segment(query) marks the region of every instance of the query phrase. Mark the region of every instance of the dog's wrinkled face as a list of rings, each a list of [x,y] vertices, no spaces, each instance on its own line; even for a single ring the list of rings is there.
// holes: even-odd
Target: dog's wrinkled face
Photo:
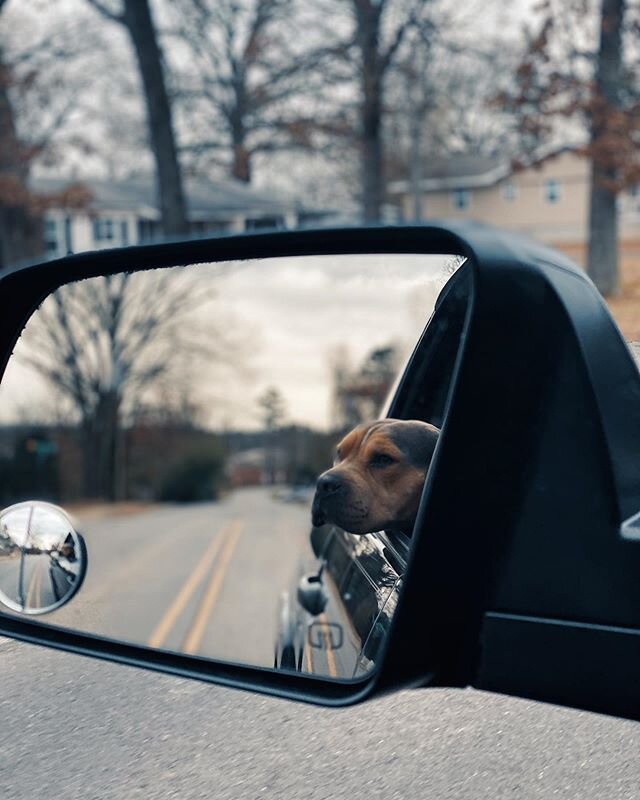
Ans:
[[[358,426],[338,444],[334,466],[322,474],[318,480],[312,508],[313,525],[333,523],[352,533],[362,534],[386,529],[397,530],[410,534],[414,524],[427,470],[438,438],[439,429],[423,421],[386,419]]]

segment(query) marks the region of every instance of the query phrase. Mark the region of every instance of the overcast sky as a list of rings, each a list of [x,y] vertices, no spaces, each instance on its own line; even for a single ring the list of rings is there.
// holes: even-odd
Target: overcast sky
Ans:
[[[438,293],[446,278],[444,268],[451,256],[400,255],[320,256],[250,261],[230,265],[221,275],[219,265],[199,265],[188,269],[197,271],[198,280],[215,282],[217,297],[198,313],[212,320],[223,336],[239,345],[231,367],[223,369],[203,357],[194,374],[194,394],[206,403],[206,423],[213,427],[256,428],[261,424],[257,399],[267,387],[275,386],[285,398],[288,421],[325,429],[330,424],[331,396],[331,360],[338,347],[346,348],[353,366],[357,366],[373,348],[397,342],[408,356],[430,315]],[[52,407],[52,390],[16,359],[11,360],[0,388],[0,419],[5,422],[45,415]],[[29,325],[15,351],[28,347]]]
[[[249,414],[255,414],[255,397],[268,386],[276,386],[284,395],[291,420],[325,428],[330,422],[331,390],[331,359],[337,348],[346,347],[352,364],[356,367],[372,349],[393,342],[400,344],[407,353],[411,350],[431,313],[436,297],[444,279],[444,265],[448,258],[429,256],[369,256],[310,257],[303,259],[285,259],[253,264],[231,274],[223,283],[219,296],[239,320],[250,320],[258,338],[255,356],[255,382],[253,392],[242,392],[246,408],[241,417],[243,425],[249,424]]]

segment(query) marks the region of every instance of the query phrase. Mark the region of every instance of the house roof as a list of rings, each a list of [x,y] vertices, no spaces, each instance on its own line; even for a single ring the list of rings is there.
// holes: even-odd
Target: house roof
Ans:
[[[491,157],[474,154],[457,154],[444,158],[427,159],[422,168],[421,192],[448,190],[459,188],[469,189],[490,187],[512,174],[514,170],[511,158],[504,156]],[[527,166],[532,166],[568,150],[576,149],[572,144],[538,152],[527,161]],[[411,181],[401,180],[389,184],[390,194],[403,194],[411,190]]]
[[[263,215],[298,210],[302,210],[296,200],[271,191],[255,189],[240,182],[228,180],[214,181],[188,178],[184,181],[189,217],[195,219],[223,218],[238,213],[252,213]],[[157,219],[160,215],[153,175],[144,175],[116,181],[100,179],[36,178],[31,181],[32,190],[43,195],[59,193],[71,184],[78,184],[87,188],[92,196],[90,208],[95,211],[125,211],[136,212],[139,216]]]
[[[436,191],[444,189],[485,187],[492,185],[507,176],[511,170],[510,160],[499,157],[489,157],[470,154],[462,154],[443,158],[435,158],[427,160],[422,167],[421,191]],[[394,181],[389,187],[391,193],[400,194],[410,190],[411,184],[408,180]]]

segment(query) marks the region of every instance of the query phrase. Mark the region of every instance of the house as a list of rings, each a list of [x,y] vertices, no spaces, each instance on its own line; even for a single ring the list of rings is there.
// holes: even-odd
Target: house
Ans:
[[[580,263],[585,264],[588,222],[590,168],[589,161],[568,146],[524,168],[515,169],[507,158],[464,155],[432,160],[425,165],[420,186],[422,219],[472,219],[519,232],[562,250]],[[640,258],[640,186],[620,194],[619,199],[619,225],[623,255],[632,254]],[[408,221],[414,218],[414,196],[410,181],[395,181],[388,189],[400,207],[403,219]]]
[[[227,460],[226,473],[231,488],[238,488],[252,486],[281,484],[287,481],[289,455],[285,449],[273,445],[247,450],[231,455]]]
[[[60,178],[41,178],[32,180],[31,189],[39,196],[58,196],[71,183],[80,183],[88,191],[89,202],[80,209],[59,208],[54,205],[47,210],[44,219],[44,236],[46,257],[55,258],[74,252],[143,243],[161,237],[160,213],[153,177],[148,175],[129,178],[121,181],[93,180],[72,181]],[[193,235],[212,235],[219,233],[278,227],[289,228],[311,223],[324,217],[327,212],[303,208],[298,201],[263,190],[259,190],[236,181],[206,181],[190,178],[184,182],[190,230]]]
[[[499,157],[457,156],[446,159],[435,159],[425,165],[418,197],[422,219],[473,219],[524,234],[560,250],[584,267],[587,253],[590,174],[590,163],[572,148],[564,147],[524,168],[514,169],[508,159]],[[640,185],[618,195],[620,286],[618,294],[607,299],[609,307],[624,336],[629,340],[640,340]],[[390,193],[400,208],[404,220],[414,220],[415,197],[410,181],[397,181],[389,185]]]

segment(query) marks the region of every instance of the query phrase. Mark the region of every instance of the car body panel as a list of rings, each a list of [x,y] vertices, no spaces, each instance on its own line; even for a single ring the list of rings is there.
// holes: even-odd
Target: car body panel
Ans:
[[[279,627],[275,650],[275,666],[282,668],[292,668],[302,672],[334,678],[349,679],[362,676],[372,667],[391,621],[388,610],[397,603],[397,597],[390,603],[390,598],[399,592],[409,550],[408,539],[401,534],[390,536],[383,532],[355,536],[335,526],[326,526],[324,531],[312,530],[311,535],[321,536],[324,542],[320,557],[303,563],[290,588],[282,593],[279,614]],[[296,589],[299,581],[306,574],[318,573],[322,567],[322,584],[328,596],[325,610],[319,615],[310,614],[298,601]]]

